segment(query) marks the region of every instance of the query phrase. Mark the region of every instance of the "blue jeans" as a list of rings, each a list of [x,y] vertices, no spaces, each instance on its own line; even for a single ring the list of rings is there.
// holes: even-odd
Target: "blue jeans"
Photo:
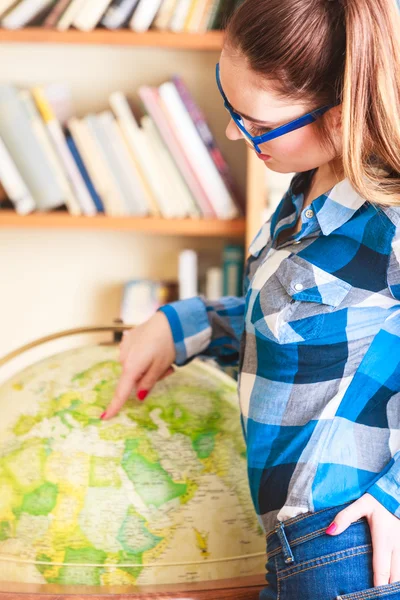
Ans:
[[[400,600],[400,582],[374,588],[373,578],[371,537],[368,522],[364,519],[359,520],[338,536],[329,536],[324,532],[338,513],[349,504],[299,516],[284,522],[267,535],[267,554],[268,558],[266,579],[269,585],[260,594],[260,600],[370,600],[377,599]]]

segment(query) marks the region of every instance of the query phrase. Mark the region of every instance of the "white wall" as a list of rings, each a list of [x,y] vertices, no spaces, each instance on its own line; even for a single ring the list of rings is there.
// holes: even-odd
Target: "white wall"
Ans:
[[[5,230],[0,228],[0,357],[18,346],[43,335],[66,328],[84,325],[110,323],[119,313],[121,286],[127,279],[136,277],[175,278],[177,273],[177,252],[186,246],[206,250],[214,249],[218,257],[223,242],[212,239],[174,238],[130,233],[51,230]],[[119,88],[135,98],[135,88],[142,83],[158,85],[175,72],[182,74],[197,100],[208,116],[212,128],[239,181],[242,191],[245,187],[245,143],[230,143],[224,136],[227,117],[214,82],[214,66],[219,53],[181,52],[157,49],[42,45],[21,45],[1,44],[0,82],[9,81],[25,87],[53,81],[66,81],[71,84],[75,111],[78,116],[106,108],[108,94]]]

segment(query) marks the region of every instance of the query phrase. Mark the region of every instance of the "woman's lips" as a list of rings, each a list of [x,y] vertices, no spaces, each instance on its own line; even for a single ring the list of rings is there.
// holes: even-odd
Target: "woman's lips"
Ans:
[[[258,158],[261,160],[266,161],[272,158],[271,157],[271,156],[263,154],[261,154],[257,153]]]

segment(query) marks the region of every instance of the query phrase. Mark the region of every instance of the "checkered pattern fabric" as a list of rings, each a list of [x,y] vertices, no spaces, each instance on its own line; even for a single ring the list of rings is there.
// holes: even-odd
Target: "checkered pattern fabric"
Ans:
[[[303,210],[304,192],[312,173],[296,176],[271,220],[263,226],[250,248],[243,298],[223,298],[217,302],[209,302],[200,297],[168,305],[162,309],[169,320],[177,349],[177,363],[182,365],[198,354],[212,355],[225,364],[239,360],[239,393],[244,435],[247,443],[249,483],[255,508],[266,531],[274,527],[276,521],[353,501],[368,492],[400,519],[400,208],[380,208],[364,201],[345,179]],[[301,213],[302,231],[279,244],[278,236],[284,229],[292,227]]]

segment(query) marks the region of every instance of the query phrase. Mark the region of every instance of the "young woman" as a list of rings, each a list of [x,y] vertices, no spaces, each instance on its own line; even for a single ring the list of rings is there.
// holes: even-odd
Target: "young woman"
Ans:
[[[157,380],[168,372],[173,362],[181,365],[199,354],[209,354],[226,363],[240,359],[239,394],[248,454],[249,481],[254,504],[267,535],[267,586],[260,596],[265,600],[400,598],[400,93],[399,15],[394,0],[246,0],[231,19],[217,72],[217,82],[231,119],[226,132],[231,140],[244,138],[270,170],[297,173],[271,221],[264,225],[251,246],[243,298],[223,298],[218,302],[208,302],[200,297],[166,306],[145,324],[126,335],[121,347],[123,373],[114,399],[104,418],[115,416],[134,388],[142,401]]]

